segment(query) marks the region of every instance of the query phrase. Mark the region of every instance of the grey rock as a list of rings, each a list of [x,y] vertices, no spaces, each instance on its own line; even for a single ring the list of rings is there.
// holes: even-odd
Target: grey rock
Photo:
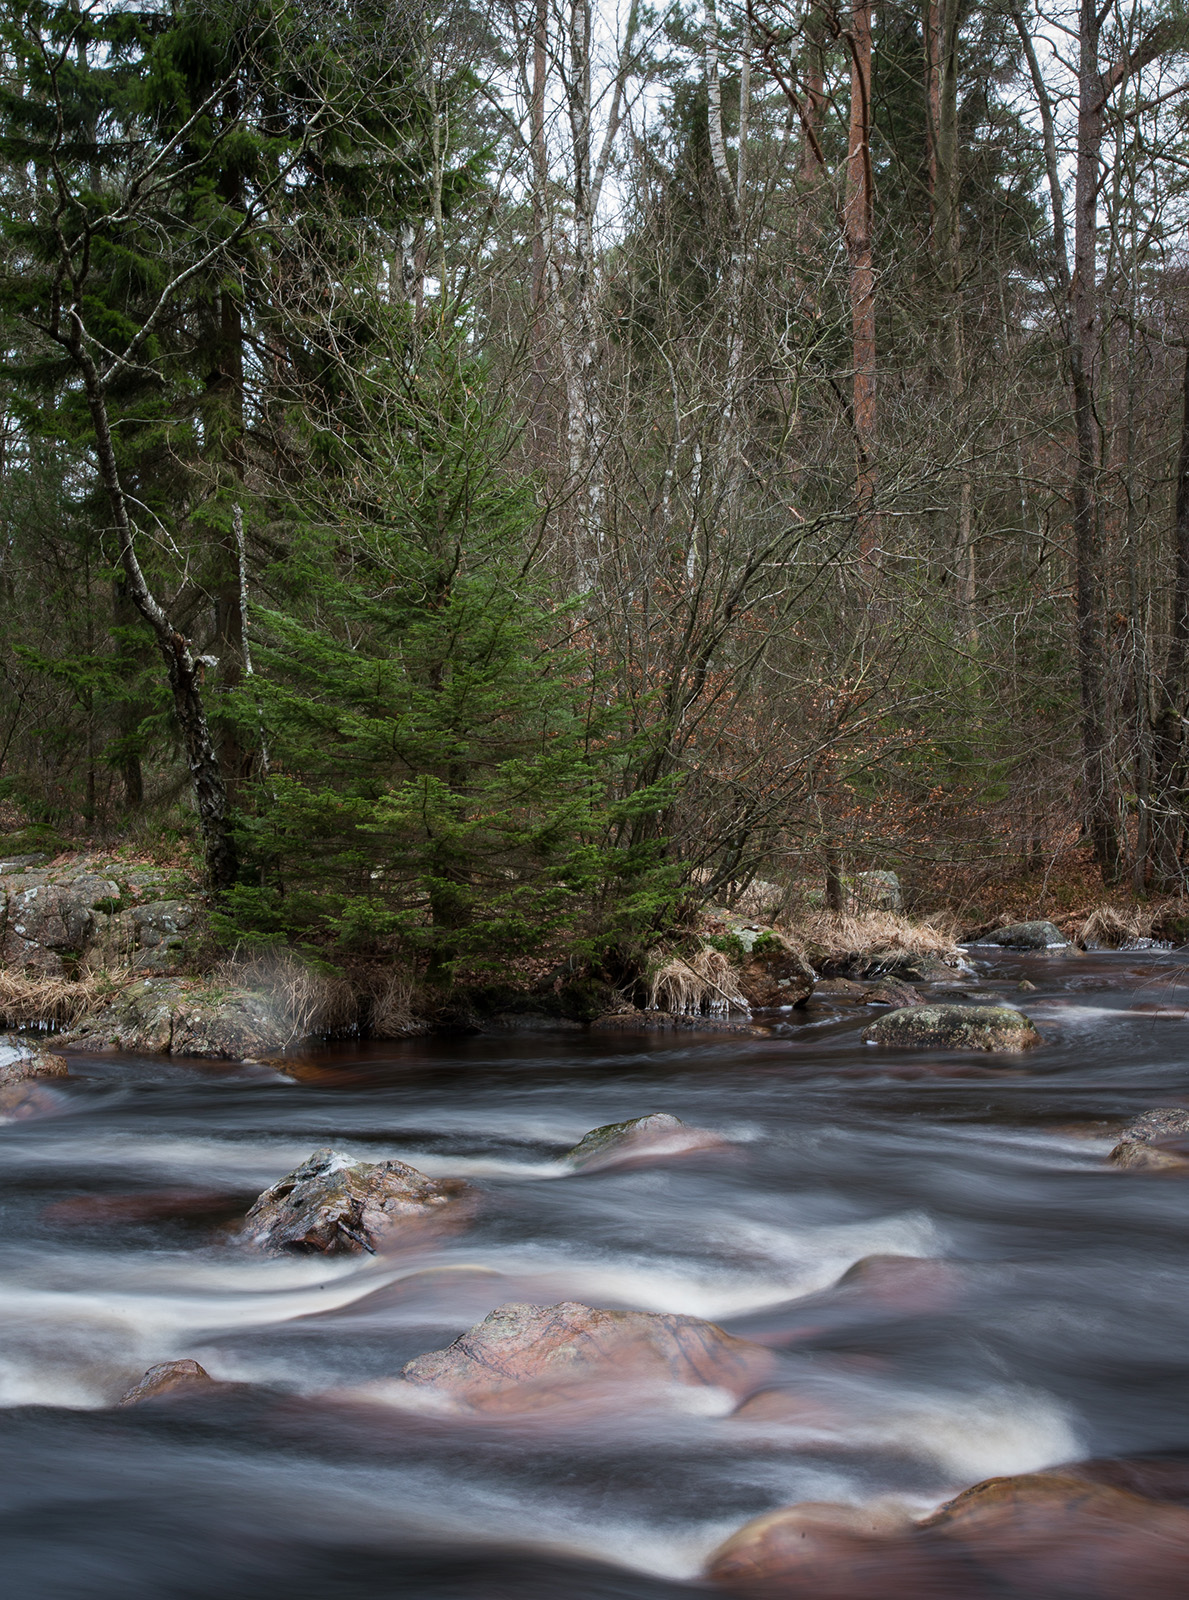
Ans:
[[[857,914],[878,910],[899,912],[903,910],[903,894],[899,878],[895,872],[883,870],[863,872],[842,879],[846,896],[848,913]]]
[[[1029,1019],[1011,1008],[999,1006],[922,1005],[895,1010],[881,1017],[864,1031],[863,1038],[866,1043],[901,1048],[934,1049],[938,1048],[990,1052],[1018,1053],[1042,1042],[1041,1037]]]
[[[112,1047],[134,1053],[161,1053],[238,1061],[249,1055],[256,1057],[284,1049],[292,1041],[292,1032],[281,1007],[261,993],[179,980],[145,979],[121,991],[106,1009],[87,1018],[69,1037],[72,1049],[100,1050]]]
[[[370,1164],[326,1148],[314,1152],[309,1159],[259,1197],[245,1218],[241,1235],[247,1242],[268,1250],[326,1254],[370,1252],[424,1232],[423,1225],[451,1206],[459,1213],[458,1203],[474,1192],[460,1180],[435,1180],[396,1160]]]
[[[1011,924],[980,936],[976,943],[983,945],[993,945],[1003,948],[1035,951],[1070,948],[1070,942],[1051,921],[1037,920]]]
[[[563,1157],[576,1167],[587,1168],[608,1164],[629,1158],[678,1154],[704,1149],[724,1147],[728,1142],[713,1132],[689,1126],[672,1114],[656,1113],[618,1123],[601,1126],[591,1131]]]

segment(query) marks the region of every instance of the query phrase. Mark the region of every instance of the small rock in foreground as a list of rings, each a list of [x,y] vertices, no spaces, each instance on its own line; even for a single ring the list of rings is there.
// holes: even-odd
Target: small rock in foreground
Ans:
[[[726,1146],[729,1142],[711,1131],[688,1126],[673,1114],[657,1113],[614,1124],[605,1125],[591,1130],[563,1158],[576,1167],[588,1168],[639,1157],[673,1155]]]
[[[1045,920],[1036,920],[1011,924],[982,935],[974,942],[980,945],[995,945],[1005,949],[1034,950],[1071,949],[1071,943],[1052,922]]]
[[[892,1047],[928,1049],[937,1048],[991,1052],[1017,1053],[1044,1042],[1031,1021],[1020,1012],[1006,1006],[920,1005],[895,1010],[881,1017],[864,1031],[863,1042]]]
[[[920,1525],[924,1536],[955,1551],[989,1594],[1012,1593],[1076,1597],[1080,1600],[1162,1600],[1183,1595],[1185,1566],[1189,1559],[1189,1508],[1084,1478],[1079,1471],[1059,1468],[1053,1471],[988,1479],[963,1492]]]
[[[688,1316],[594,1309],[572,1301],[550,1306],[514,1303],[503,1305],[445,1349],[419,1356],[403,1368],[403,1381],[483,1412],[523,1410],[589,1395],[591,1388],[646,1384],[653,1392],[674,1386],[720,1388],[738,1397],[758,1387],[772,1372],[776,1359],[764,1348],[727,1334],[713,1324]]]
[[[760,1515],[736,1531],[710,1556],[705,1576],[731,1592],[812,1596],[816,1600],[899,1600],[952,1592],[936,1580],[958,1574],[942,1574],[931,1552],[915,1540],[908,1516],[891,1505],[859,1506],[824,1502],[802,1502]]]
[[[191,1359],[182,1359],[158,1364],[149,1368],[140,1380],[127,1391],[120,1401],[121,1406],[132,1405],[182,1391],[208,1387],[215,1388],[216,1383],[199,1363]]]
[[[65,1059],[17,1035],[0,1034],[0,1085],[14,1085],[38,1078],[65,1076],[69,1069]]]
[[[241,1235],[249,1242],[269,1250],[332,1254],[376,1250],[423,1233],[425,1224],[439,1219],[443,1212],[473,1192],[464,1181],[431,1179],[398,1160],[370,1164],[326,1148],[320,1150],[258,1198],[245,1219]]]

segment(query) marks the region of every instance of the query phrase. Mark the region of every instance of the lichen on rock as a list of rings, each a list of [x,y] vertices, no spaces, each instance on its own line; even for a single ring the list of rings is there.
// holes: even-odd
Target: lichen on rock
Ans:
[[[898,1009],[882,1016],[864,1031],[863,1041],[879,1046],[926,1049],[935,1048],[989,1052],[1018,1053],[1042,1043],[1041,1037],[1029,1019],[1019,1012],[1007,1006],[921,1005]]]
[[[473,1192],[462,1180],[433,1180],[398,1160],[370,1164],[324,1147],[259,1197],[244,1220],[240,1235],[246,1242],[271,1251],[330,1254],[372,1252],[423,1232],[425,1223],[435,1221],[450,1206],[459,1214],[459,1203]]]

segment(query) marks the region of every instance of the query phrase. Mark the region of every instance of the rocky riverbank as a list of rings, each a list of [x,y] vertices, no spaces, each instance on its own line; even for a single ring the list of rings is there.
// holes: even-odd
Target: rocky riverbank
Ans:
[[[790,1012],[812,1005],[867,1006],[891,1013],[868,1032],[871,1042],[923,1048],[1016,1049],[1039,1038],[1035,1031],[994,1017],[972,1032],[976,1018],[953,1013],[978,998],[968,979],[981,951],[1070,952],[1074,936],[1049,920],[1032,920],[963,931],[951,921],[913,922],[895,909],[834,916],[820,911],[793,923],[779,921],[779,893],[746,897],[756,914],[710,904],[692,926],[661,939],[634,964],[611,974],[567,958],[539,977],[511,969],[504,981],[459,982],[449,992],[420,983],[415,973],[376,964],[337,975],[283,953],[239,959],[217,948],[200,885],[184,872],[111,857],[80,855],[48,861],[32,855],[0,861],[0,1027],[54,1029],[71,1049],[241,1059],[279,1054],[317,1036],[403,1037],[433,1031],[453,1033],[676,1029],[754,1034],[779,1031]]]

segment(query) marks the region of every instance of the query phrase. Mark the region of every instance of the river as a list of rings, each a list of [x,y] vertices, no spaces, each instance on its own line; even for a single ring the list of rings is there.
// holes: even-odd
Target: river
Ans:
[[[293,1600],[390,1595],[440,1600],[691,1596],[708,1552],[752,1515],[790,1502],[895,1496],[922,1512],[975,1480],[1088,1456],[1189,1448],[1189,1183],[1107,1168],[1115,1120],[1158,1105],[1189,1104],[1189,961],[1181,951],[996,958],[974,988],[1024,1006],[1046,1041],[1024,1058],[878,1052],[859,1040],[872,1011],[822,1002],[786,1015],[779,1037],[583,1034],[453,1038],[329,1048],[288,1071],[114,1056],[74,1058],[58,1114],[0,1126],[0,1401],[4,1440],[2,1560],[8,1592],[28,1600]],[[514,1416],[467,1423],[339,1397],[450,1341],[503,1301],[565,1301],[706,1317],[779,1353],[787,1380],[812,1402],[801,1425],[739,1422],[713,1390],[667,1410],[593,1416],[565,1429]],[[372,1159],[394,1156],[433,1176],[463,1176],[482,1192],[467,1228],[399,1256],[266,1259],[246,1253],[226,1230],[258,1192],[323,1145]],[[660,1110],[727,1136],[729,1149],[579,1174],[558,1159],[590,1127]],[[236,1387],[198,1401],[119,1408],[116,1401],[151,1363],[188,1356]],[[852,1264],[879,1253],[944,1262],[886,1293],[830,1293]]]

